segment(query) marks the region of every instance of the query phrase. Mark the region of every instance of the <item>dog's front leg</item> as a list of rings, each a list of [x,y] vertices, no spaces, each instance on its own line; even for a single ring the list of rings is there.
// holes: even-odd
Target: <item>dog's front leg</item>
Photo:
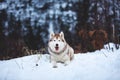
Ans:
[[[56,61],[52,61],[53,68],[57,68],[57,62]]]

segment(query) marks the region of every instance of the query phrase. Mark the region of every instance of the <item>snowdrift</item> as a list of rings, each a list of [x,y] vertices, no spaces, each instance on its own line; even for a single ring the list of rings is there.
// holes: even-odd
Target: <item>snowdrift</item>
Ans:
[[[25,57],[8,60],[0,61],[0,80],[120,80],[120,49],[117,50],[114,48],[114,52],[110,51],[112,50],[101,49],[100,51],[98,50],[94,52],[89,52],[85,54],[75,54],[75,58],[74,59],[68,66],[64,66],[62,63],[58,63],[58,68],[52,68],[52,65],[49,60],[49,56],[48,54],[42,55],[37,55],[25,56]],[[111,45],[114,47],[114,44],[109,44]],[[35,65],[38,64],[38,66]],[[105,47],[107,47],[106,45]]]

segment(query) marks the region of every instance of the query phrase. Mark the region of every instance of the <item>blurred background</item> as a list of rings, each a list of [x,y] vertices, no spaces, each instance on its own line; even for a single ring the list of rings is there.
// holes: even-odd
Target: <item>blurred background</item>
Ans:
[[[56,33],[63,31],[64,32],[66,41],[74,48],[76,54],[77,53],[84,53],[90,51],[94,51],[99,49],[104,48],[104,44],[111,42],[113,42],[116,44],[120,44],[120,0],[0,0],[0,59],[7,59],[14,58],[26,55],[25,53],[24,55],[23,50],[22,50],[24,46],[28,47],[29,50],[38,50],[47,49],[47,44],[49,39],[49,35],[51,31],[55,32]],[[117,45],[116,46],[118,49]]]

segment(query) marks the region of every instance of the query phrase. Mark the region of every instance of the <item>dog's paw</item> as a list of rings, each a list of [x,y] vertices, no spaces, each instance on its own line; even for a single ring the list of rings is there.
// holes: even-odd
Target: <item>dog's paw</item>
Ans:
[[[64,66],[66,66],[70,63],[65,63]]]
[[[56,61],[52,61],[53,67],[53,68],[57,68],[57,62]]]
[[[67,66],[70,62],[71,61],[66,61],[64,64],[64,66]]]

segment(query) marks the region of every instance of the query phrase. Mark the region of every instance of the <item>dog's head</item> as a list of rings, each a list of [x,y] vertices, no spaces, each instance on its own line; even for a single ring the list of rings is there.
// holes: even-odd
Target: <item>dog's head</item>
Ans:
[[[50,37],[48,45],[53,52],[58,53],[62,51],[65,47],[66,46],[66,42],[64,38],[64,33],[62,32],[58,34],[52,33],[51,32]]]

